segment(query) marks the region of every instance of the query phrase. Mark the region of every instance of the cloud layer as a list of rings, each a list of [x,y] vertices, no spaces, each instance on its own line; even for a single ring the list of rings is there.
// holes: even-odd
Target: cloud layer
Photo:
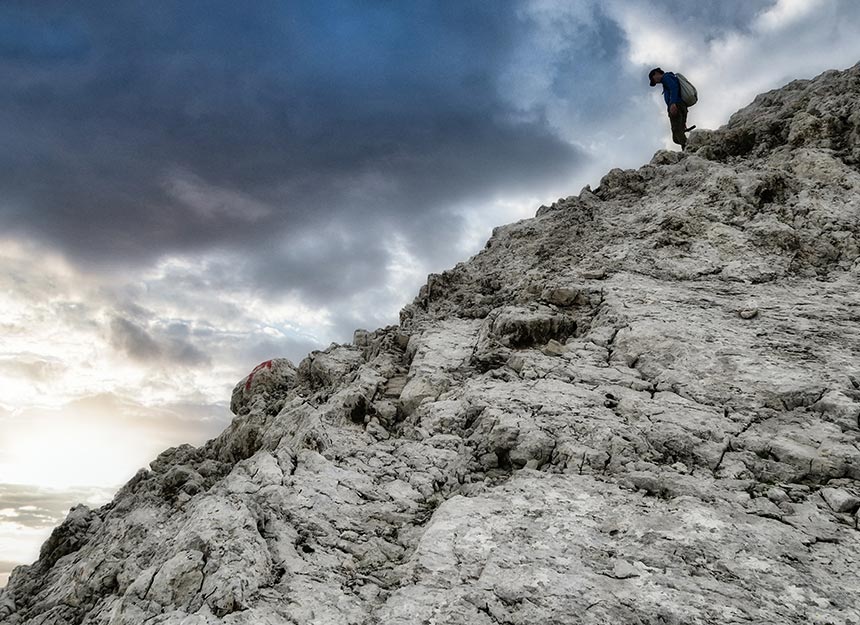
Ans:
[[[386,2],[256,3],[253,11],[234,3],[154,3],[157,8],[138,12],[113,2],[70,8],[7,10],[7,20],[30,34],[2,58],[11,78],[1,98],[15,120],[1,129],[8,150],[0,180],[7,193],[2,212],[13,231],[39,238],[79,261],[132,265],[174,254],[219,247],[236,252],[252,252],[244,274],[276,289],[294,288],[311,297],[328,298],[347,282],[334,277],[342,272],[344,257],[313,258],[313,267],[302,267],[304,241],[334,223],[340,234],[329,245],[358,260],[360,247],[369,259],[358,275],[368,275],[384,253],[375,235],[389,222],[410,233],[451,238],[460,226],[455,218],[438,219],[440,208],[491,192],[528,188],[574,169],[578,151],[554,135],[541,119],[520,119],[499,91],[496,78],[513,44],[528,34],[528,24],[490,6],[420,2],[405,7]],[[268,271],[271,261],[283,264],[286,274]]]

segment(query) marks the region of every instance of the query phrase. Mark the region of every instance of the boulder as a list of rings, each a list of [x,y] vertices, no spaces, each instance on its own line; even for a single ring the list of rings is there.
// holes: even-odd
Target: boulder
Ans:
[[[298,372],[291,362],[284,358],[276,358],[262,362],[258,365],[234,387],[231,399],[231,411],[237,415],[247,413],[257,398],[262,398],[265,402],[272,398],[286,396],[295,386]]]

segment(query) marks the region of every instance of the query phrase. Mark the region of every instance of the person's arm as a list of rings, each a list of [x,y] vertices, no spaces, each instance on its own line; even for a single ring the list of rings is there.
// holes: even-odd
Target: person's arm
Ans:
[[[680,86],[679,81],[675,75],[667,72],[663,77],[663,83],[669,94],[669,98],[668,105],[682,103],[683,101],[680,94]]]

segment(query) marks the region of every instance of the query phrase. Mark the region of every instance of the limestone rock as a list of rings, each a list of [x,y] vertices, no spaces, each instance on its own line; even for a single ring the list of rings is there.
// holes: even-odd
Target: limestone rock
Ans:
[[[828,506],[835,512],[854,514],[860,507],[860,497],[839,488],[822,488],[821,493]]]
[[[231,411],[236,415],[246,413],[255,399],[259,397],[263,399],[264,403],[273,398],[284,395],[294,386],[297,372],[295,368],[288,359],[278,358],[263,362],[256,367],[241,381],[237,384],[233,391],[231,401]]]

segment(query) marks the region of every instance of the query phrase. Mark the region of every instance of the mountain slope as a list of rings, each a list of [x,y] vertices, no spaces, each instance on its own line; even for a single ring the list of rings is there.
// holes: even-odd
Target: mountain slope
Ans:
[[[857,623],[860,550],[857,512],[860,500],[860,65],[762,94],[718,131],[693,133],[687,154],[660,152],[638,171],[609,171],[598,188],[541,208],[535,218],[498,228],[481,254],[440,275],[432,275],[395,327],[356,333],[353,343],[313,353],[296,367],[284,359],[266,362],[236,386],[232,407],[237,416],[224,433],[201,448],[184,446],[166,451],[98,511],[76,506],[44,545],[38,562],[16,569],[0,599],[0,624],[180,625],[322,623]]]

